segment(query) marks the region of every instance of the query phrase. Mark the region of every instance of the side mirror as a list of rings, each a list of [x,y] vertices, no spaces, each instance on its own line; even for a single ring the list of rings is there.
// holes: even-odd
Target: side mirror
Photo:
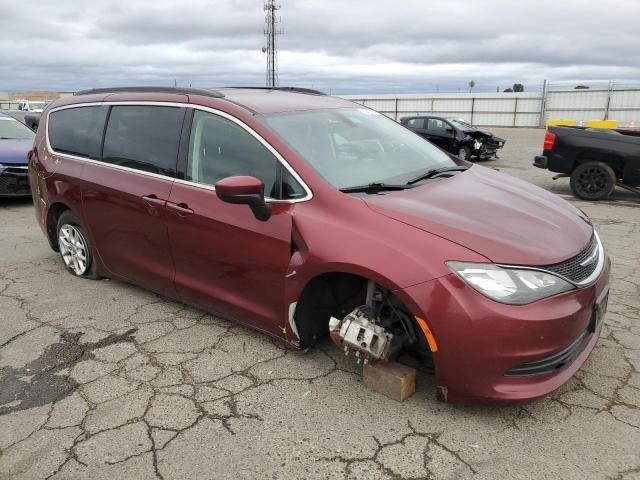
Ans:
[[[258,220],[265,221],[269,219],[271,215],[271,211],[264,198],[264,183],[259,179],[253,176],[232,176],[219,180],[215,185],[215,191],[219,199],[225,202],[233,204],[245,204],[249,206],[255,216]]]

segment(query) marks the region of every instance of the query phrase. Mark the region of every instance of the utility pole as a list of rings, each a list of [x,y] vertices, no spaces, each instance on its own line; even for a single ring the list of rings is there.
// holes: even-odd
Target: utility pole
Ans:
[[[280,9],[281,5],[275,3],[275,0],[266,0],[264,7],[265,12],[266,10],[264,35],[267,37],[267,46],[261,50],[267,54],[266,87],[278,87],[277,49],[277,35],[283,34],[283,30],[277,27],[281,21],[280,17],[276,17],[276,11]]]

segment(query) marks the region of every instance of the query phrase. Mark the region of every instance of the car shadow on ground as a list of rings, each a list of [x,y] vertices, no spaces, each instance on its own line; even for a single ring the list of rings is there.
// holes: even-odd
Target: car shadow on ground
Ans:
[[[0,208],[10,208],[16,206],[23,206],[28,205],[33,203],[32,198],[30,197],[10,197],[4,198],[0,197]]]
[[[625,206],[640,207],[640,195],[630,191],[617,187],[616,187],[610,196],[605,199],[591,202],[583,201],[583,202],[591,204],[615,205],[619,204]],[[575,197],[570,187],[568,179],[558,179],[553,182],[548,189],[550,192],[566,197]]]

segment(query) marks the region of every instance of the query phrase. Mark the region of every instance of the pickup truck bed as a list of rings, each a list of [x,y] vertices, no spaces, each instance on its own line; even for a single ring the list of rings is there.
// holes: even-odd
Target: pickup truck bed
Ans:
[[[616,185],[638,193],[640,184],[640,132],[620,129],[614,130],[577,127],[553,126],[546,133],[542,155],[535,157],[534,166],[571,177],[571,188],[576,196],[589,200],[596,200],[607,197]]]

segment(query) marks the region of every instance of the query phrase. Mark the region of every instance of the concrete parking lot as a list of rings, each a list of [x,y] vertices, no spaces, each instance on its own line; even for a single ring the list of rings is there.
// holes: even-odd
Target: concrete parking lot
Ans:
[[[541,151],[543,130],[494,129],[508,141],[499,160],[482,163],[533,182],[567,198],[592,216],[613,260],[610,305],[600,342],[580,372],[552,396],[524,405],[505,407],[455,407],[435,401],[433,377],[419,371],[417,394],[401,404],[366,389],[361,380],[361,369],[328,342],[307,352],[295,352],[256,332],[120,282],[79,280],[66,273],[57,255],[51,251],[35,220],[30,202],[0,200],[0,479],[114,479],[234,479],[257,478],[288,479],[414,479],[468,478],[489,479],[640,479],[640,199],[619,189],[609,200],[594,204],[572,198],[567,179],[551,180],[552,173],[531,167],[532,158]]]

